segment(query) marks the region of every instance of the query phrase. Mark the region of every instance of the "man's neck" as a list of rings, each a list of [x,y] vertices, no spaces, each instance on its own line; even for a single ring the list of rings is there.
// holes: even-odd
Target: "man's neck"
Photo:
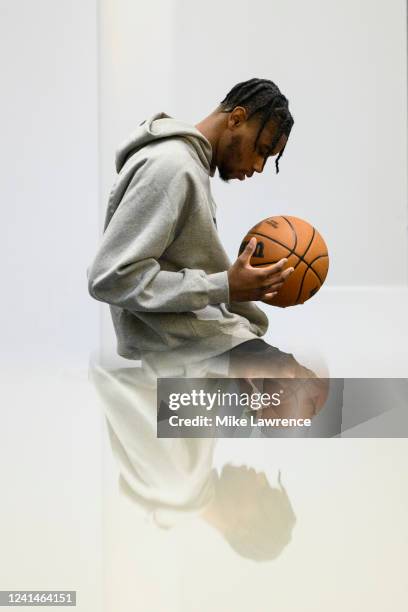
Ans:
[[[212,149],[211,170],[214,171],[216,167],[218,144],[222,128],[225,120],[221,113],[215,111],[194,126],[200,131],[206,139],[210,142]]]

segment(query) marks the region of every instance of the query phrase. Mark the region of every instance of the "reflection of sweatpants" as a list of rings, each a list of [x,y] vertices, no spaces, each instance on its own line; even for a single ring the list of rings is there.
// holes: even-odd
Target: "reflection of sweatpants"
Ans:
[[[315,377],[315,373],[298,363],[292,353],[286,353],[260,339],[253,339],[240,344],[232,349],[224,353],[224,357],[228,355],[229,365],[229,375],[236,377],[261,378],[268,378],[291,377],[304,378]]]
[[[266,361],[279,362],[281,363],[285,361],[293,360],[294,358],[292,354],[286,353],[260,339],[253,339],[240,344],[229,351],[228,351],[230,358],[232,361],[236,360],[241,361],[254,359]]]
[[[230,354],[239,354],[243,353],[250,354],[254,354],[262,352],[264,353],[268,353],[271,355],[278,353],[282,353],[283,355],[287,355],[287,353],[283,353],[277,348],[267,343],[263,340],[259,338],[255,338],[257,339],[248,340],[236,346],[229,351]]]
[[[240,391],[251,393],[255,388],[262,392],[269,391],[275,379],[282,382],[280,387],[284,389],[287,397],[291,395],[291,401],[286,403],[289,408],[282,416],[287,417],[296,417],[311,418],[312,422],[310,427],[275,428],[268,427],[261,428],[262,435],[269,437],[329,437],[337,435],[341,432],[342,406],[342,395],[344,383],[343,379],[320,379],[310,370],[298,363],[292,354],[283,352],[260,339],[255,339],[243,343],[228,351],[229,367],[229,376],[236,379],[236,383]],[[240,413],[237,406],[236,414]],[[241,430],[239,435],[245,435]],[[313,408],[317,405],[316,412]]]

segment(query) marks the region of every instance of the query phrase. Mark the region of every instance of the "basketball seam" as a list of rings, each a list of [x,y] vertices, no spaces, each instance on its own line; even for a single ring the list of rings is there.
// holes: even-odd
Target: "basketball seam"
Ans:
[[[307,267],[307,269],[312,269],[312,270],[319,280],[322,285],[323,282],[319,275],[304,258],[305,253],[306,254],[310,247],[314,237],[313,233],[312,239],[303,255],[300,255],[288,247],[288,246],[274,238],[272,238],[260,232],[255,232],[253,231],[248,234],[254,234],[266,238],[275,243],[278,244],[289,251],[287,258],[289,258],[292,254],[300,260],[294,267],[295,269],[299,264],[301,260]],[[257,264],[253,264],[253,267],[263,266],[268,264],[277,263],[276,261],[272,262],[264,262]],[[314,263],[318,258],[323,257],[327,257],[329,254],[323,254],[315,258],[311,263]],[[308,271],[306,269],[305,273]]]
[[[315,233],[316,233],[314,228],[313,227],[313,232],[309,243],[305,251],[302,256],[302,260],[304,261],[304,259],[303,259],[307,253],[310,248],[310,247],[313,242],[314,236],[315,238]]]
[[[294,269],[299,265],[301,261],[306,264],[306,269],[304,272],[297,296],[294,305],[297,305],[301,295],[307,271],[310,269],[320,282],[320,286],[322,286],[323,282],[318,273],[312,268],[312,264],[318,259],[329,256],[328,254],[320,255],[309,263],[304,258],[311,246],[313,242],[316,232],[315,228],[313,226],[313,232],[310,241],[302,256],[295,252],[297,244],[297,234],[292,224],[286,217],[282,216],[282,218],[287,222],[295,236],[295,243],[292,249],[287,246],[276,239],[259,232],[251,231],[250,233],[264,237],[288,250],[289,252],[288,259],[292,254],[298,258],[298,262],[294,265]],[[254,267],[266,265],[269,263],[277,263],[275,262],[264,262],[261,264],[255,264]]]
[[[307,262],[303,262],[309,268],[312,270],[319,280],[323,285],[322,279],[320,278],[318,273],[312,268],[312,264],[318,259],[326,257],[327,259],[328,255],[326,254],[325,254],[317,256],[310,264],[305,263]],[[252,264],[252,267],[259,267],[267,265],[269,265],[277,263],[277,261],[265,261],[261,263]]]
[[[292,249],[283,243],[274,238],[272,238],[260,232],[259,232],[252,231],[248,233],[260,236],[268,239],[283,247],[289,251],[289,255],[286,257],[288,257],[293,254],[294,255],[299,258],[301,257]]]
[[[307,263],[307,267],[304,273],[295,302],[296,305],[297,303],[300,298],[304,282],[307,272],[310,267],[309,263]],[[313,231],[312,236],[308,245],[303,255],[302,260],[304,261],[303,257],[304,258],[312,243],[315,235],[315,229],[313,226]]]
[[[300,264],[300,261],[304,261],[304,263],[306,263],[303,259],[309,249],[314,237],[315,233],[315,229],[312,227],[313,231],[312,235],[311,240],[304,253],[303,256],[295,254],[299,257],[299,261],[295,264],[294,269]],[[297,244],[297,234],[295,229],[290,221],[285,216],[281,216],[288,224],[292,230],[296,237],[296,246]],[[296,247],[295,245],[294,250]]]
[[[281,246],[289,251],[287,258],[289,258],[292,254],[300,260],[295,264],[294,269],[299,265],[300,261],[303,261],[308,268],[310,267],[309,262],[305,261],[304,257],[312,244],[315,233],[314,228],[312,238],[310,242],[303,255],[300,255],[294,251],[295,247],[291,249],[286,245],[278,240],[270,237],[260,232],[251,231],[249,234],[257,235],[265,238]],[[266,264],[268,262],[264,262],[261,264],[254,264],[253,267],[261,266]],[[321,283],[322,282],[318,274],[313,270],[316,275],[319,279]],[[276,262],[270,262],[273,263],[278,263]]]
[[[316,276],[318,279],[320,283],[320,285],[319,290],[322,285],[323,285],[323,281],[322,280],[315,270],[311,267],[311,264],[315,262],[318,259],[323,257],[327,257],[327,255],[319,255],[313,260],[312,261],[305,271],[302,280],[298,294],[295,304],[297,304],[300,297],[307,271],[310,269]]]
[[[295,243],[293,249],[294,250],[296,249],[297,243],[297,234],[295,229],[288,219],[287,218],[283,216],[282,218],[288,223],[291,229],[293,234],[294,234]]]

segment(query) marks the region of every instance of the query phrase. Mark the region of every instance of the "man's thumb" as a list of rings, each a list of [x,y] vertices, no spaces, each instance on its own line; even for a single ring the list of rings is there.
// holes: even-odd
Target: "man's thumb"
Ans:
[[[257,242],[257,239],[254,237],[252,237],[246,246],[241,256],[245,263],[249,263],[250,260],[252,255],[255,250]]]

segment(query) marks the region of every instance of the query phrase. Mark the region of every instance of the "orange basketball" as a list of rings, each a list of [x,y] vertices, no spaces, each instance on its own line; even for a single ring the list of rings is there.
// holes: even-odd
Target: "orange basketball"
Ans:
[[[255,267],[269,265],[277,262],[283,258],[288,258],[284,268],[293,267],[294,271],[286,280],[276,296],[267,302],[273,305],[283,307],[302,304],[316,294],[326,279],[329,266],[329,259],[327,247],[322,237],[316,229],[306,221],[292,216],[275,216],[263,220],[252,228],[247,234],[240,246],[239,252],[240,254],[253,236],[257,239],[256,249],[250,261],[251,265]]]

